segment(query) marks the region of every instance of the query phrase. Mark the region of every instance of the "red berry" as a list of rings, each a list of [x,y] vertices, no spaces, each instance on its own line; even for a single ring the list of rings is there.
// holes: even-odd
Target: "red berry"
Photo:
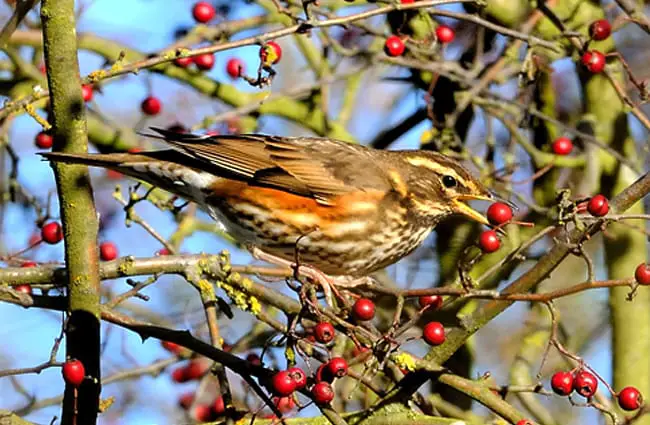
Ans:
[[[82,96],[84,101],[87,102],[91,101],[93,97],[93,86],[91,85],[82,85]]]
[[[193,62],[193,58],[191,57],[179,57],[174,60],[174,63],[178,66],[182,68],[186,68],[190,66]]]
[[[347,375],[348,371],[348,366],[347,362],[344,358],[340,357],[335,357],[330,360],[327,364],[328,371],[332,376],[340,378]]]
[[[589,33],[592,39],[597,41],[601,41],[606,39],[610,36],[611,32],[611,25],[608,21],[604,19],[593,21],[589,28]]]
[[[215,63],[215,56],[211,53],[206,53],[193,57],[193,61],[196,65],[198,69],[206,71],[212,69]]]
[[[192,404],[194,400],[194,393],[192,392],[187,392],[189,393],[184,393],[179,399],[179,406],[185,410],[189,409],[189,408]]]
[[[400,3],[403,4],[409,4],[414,3],[415,0],[400,0]]]
[[[282,48],[277,42],[273,41],[269,41],[260,48],[259,54],[260,58],[265,66],[269,66],[275,64],[279,62],[282,56]]]
[[[62,370],[63,377],[66,383],[76,387],[80,386],[83,381],[85,377],[85,369],[81,361],[74,359],[66,361],[63,365]]]
[[[21,264],[22,269],[23,268],[27,268],[36,267],[37,265],[37,263],[32,261],[25,261],[25,262]]]
[[[479,245],[483,252],[487,253],[491,253],[497,251],[500,247],[500,241],[498,237],[496,231],[489,230],[481,233],[479,240]]]
[[[586,398],[590,398],[596,393],[598,384],[597,378],[591,373],[585,370],[583,370],[576,373],[574,377],[573,386],[574,390],[579,394]]]
[[[186,369],[183,365],[183,367],[179,367],[173,370],[171,374],[171,377],[174,382],[179,383],[183,383],[188,381],[189,380],[186,375]]]
[[[531,421],[527,419],[522,419],[517,422],[516,425],[533,425],[535,424]]]
[[[328,363],[323,363],[325,364],[321,364],[317,370],[315,378],[316,383],[317,382],[326,382],[330,383],[334,381],[334,377],[330,372],[328,367]]]
[[[444,25],[439,25],[436,29],[436,36],[439,42],[443,44],[451,43],[455,37],[455,33],[454,29],[448,26]]]
[[[100,257],[102,261],[110,261],[116,259],[118,256],[118,252],[117,248],[115,244],[111,242],[102,242],[99,247],[100,253]]]
[[[216,13],[215,8],[209,3],[204,1],[200,1],[194,5],[192,10],[192,14],[195,20],[200,23],[206,23],[213,19]]]
[[[171,255],[170,254],[172,253],[166,248],[162,248],[155,253],[155,254],[161,256]]]
[[[144,114],[153,116],[158,114],[161,112],[162,106],[161,101],[156,97],[152,96],[148,96],[142,101],[141,105],[141,109]]]
[[[164,349],[176,355],[182,352],[183,348],[179,345],[173,342],[169,341],[161,341],[161,344]]]
[[[650,285],[650,266],[646,263],[642,263],[637,266],[635,273],[635,278],[638,284],[643,285]]]
[[[212,406],[213,413],[218,416],[222,416],[225,412],[225,405],[224,400],[222,396],[218,396],[213,403]]]
[[[41,237],[46,243],[51,244],[56,244],[60,242],[63,238],[63,233],[61,225],[57,222],[51,222],[44,225],[41,230]]]
[[[554,392],[559,395],[564,396],[568,396],[573,391],[574,377],[571,372],[556,372],[551,379],[551,387]]]
[[[210,422],[213,418],[213,413],[210,405],[206,404],[200,404],[195,406],[193,414],[194,419],[199,422]]]
[[[592,73],[598,73],[602,72],[605,67],[606,61],[605,56],[600,52],[596,50],[586,51],[582,56],[581,61],[584,66]]]
[[[48,149],[52,147],[53,143],[53,137],[48,133],[44,131],[41,131],[36,135],[35,140],[35,145],[39,148],[44,149]]]
[[[373,301],[369,299],[363,298],[359,298],[353,306],[353,316],[358,320],[365,321],[373,319],[375,312],[375,305]]]
[[[281,397],[290,395],[296,390],[297,386],[296,382],[288,370],[278,372],[273,376],[272,381],[272,387],[273,393]]]
[[[389,56],[393,57],[400,56],[404,53],[405,49],[404,43],[401,38],[395,35],[392,35],[387,38],[385,42],[384,49],[385,53]]]
[[[505,223],[511,220],[513,216],[512,209],[507,205],[500,202],[496,202],[491,204],[487,211],[487,217],[490,222],[494,225],[500,225]]]
[[[32,293],[32,289],[30,285],[26,284],[20,284],[22,285],[17,285],[13,287],[14,290],[20,293],[31,295]]]
[[[307,383],[307,377],[305,373],[301,368],[297,367],[293,367],[289,369],[288,368],[288,372],[294,381],[296,386],[296,389],[301,389],[305,387]]]
[[[606,215],[608,213],[609,209],[608,201],[606,197],[600,194],[598,194],[590,199],[587,205],[587,209],[590,214],[597,217],[601,217]]]
[[[618,401],[619,405],[623,410],[630,411],[635,410],[640,408],[643,403],[643,398],[639,390],[634,387],[628,386],[621,390],[618,395]]]
[[[291,411],[295,407],[295,403],[293,397],[289,396],[290,397],[275,397],[274,396],[273,401],[275,405],[281,413],[287,413]]]
[[[261,360],[259,356],[255,353],[249,353],[246,358],[246,360],[252,364],[252,365],[259,366],[261,365]]]
[[[320,382],[315,384],[312,388],[311,392],[315,402],[318,404],[328,404],[333,400],[334,396],[334,392],[330,384],[326,382]]]
[[[427,296],[420,296],[418,299],[419,304],[421,308],[427,307],[428,306],[432,306],[429,308],[437,309],[441,307],[443,303],[443,299],[442,296],[438,295],[429,295]]]
[[[227,61],[226,68],[226,72],[231,78],[235,79],[241,76],[244,72],[244,66],[241,60],[237,58],[231,58]]]
[[[445,333],[444,326],[439,322],[434,321],[426,324],[423,329],[423,339],[429,344],[433,346],[437,346],[442,344],[445,340]]]
[[[559,137],[553,142],[551,147],[553,152],[558,155],[566,155],[570,154],[573,148],[573,144],[570,138],[564,137]]]
[[[319,322],[314,328],[314,334],[317,341],[321,343],[329,343],[334,339],[335,335],[335,330],[332,324],[328,322]]]
[[[204,376],[207,371],[208,371],[209,367],[209,363],[203,360],[199,359],[192,359],[185,367],[184,373],[186,380],[197,380]]]

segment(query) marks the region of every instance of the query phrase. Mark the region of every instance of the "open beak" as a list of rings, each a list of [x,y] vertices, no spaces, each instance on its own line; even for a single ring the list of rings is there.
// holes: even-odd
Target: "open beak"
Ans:
[[[488,219],[483,215],[469,206],[469,205],[462,201],[479,200],[492,201],[494,198],[490,195],[461,195],[452,200],[454,207],[454,211],[482,224],[486,225],[490,224],[489,223]]]

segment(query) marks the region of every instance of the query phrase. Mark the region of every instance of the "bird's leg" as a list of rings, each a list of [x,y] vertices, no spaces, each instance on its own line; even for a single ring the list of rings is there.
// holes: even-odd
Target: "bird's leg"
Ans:
[[[273,264],[277,266],[289,268],[295,271],[296,275],[300,276],[301,275],[309,278],[318,283],[323,289],[327,305],[334,308],[333,296],[333,292],[338,298],[342,297],[336,288],[336,278],[332,278],[312,266],[306,265],[302,265],[295,263],[265,252],[254,246],[249,246],[249,250],[251,254],[255,259]]]

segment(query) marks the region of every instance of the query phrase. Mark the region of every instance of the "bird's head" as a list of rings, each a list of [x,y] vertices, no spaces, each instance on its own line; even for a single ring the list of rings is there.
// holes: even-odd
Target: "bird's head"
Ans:
[[[404,179],[404,191],[409,203],[409,209],[419,220],[431,224],[435,224],[447,217],[454,214],[459,214],[483,224],[488,224],[487,217],[470,207],[467,202],[473,200],[483,200],[490,201],[495,198],[486,187],[464,167],[458,162],[446,156],[434,152],[420,151],[405,152],[400,156],[409,171],[403,175]]]

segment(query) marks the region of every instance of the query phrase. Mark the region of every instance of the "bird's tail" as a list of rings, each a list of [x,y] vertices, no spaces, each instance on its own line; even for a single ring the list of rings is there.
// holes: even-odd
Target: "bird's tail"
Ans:
[[[216,177],[208,173],[200,171],[191,164],[182,164],[179,160],[184,156],[177,151],[169,150],[136,153],[81,154],[54,152],[40,153],[45,159],[54,162],[72,164],[81,164],[115,170],[123,174],[148,183],[193,201],[201,202],[203,195],[202,191],[211,185]],[[183,158],[186,162],[191,159]]]

